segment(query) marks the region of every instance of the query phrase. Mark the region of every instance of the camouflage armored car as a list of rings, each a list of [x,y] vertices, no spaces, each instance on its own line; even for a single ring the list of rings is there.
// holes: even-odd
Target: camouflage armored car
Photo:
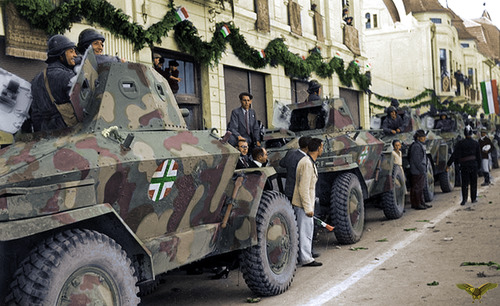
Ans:
[[[234,171],[240,153],[211,130],[195,131],[187,130],[183,116],[167,83],[153,68],[134,63],[107,63],[98,66],[91,52],[85,60],[71,93],[72,102],[79,124],[59,131],[17,134],[15,143],[0,150],[0,304],[33,305],[70,305],[90,302],[94,305],[136,305],[140,301],[137,295],[139,288],[147,288],[159,275],[194,262],[203,263],[203,259],[214,259],[225,253],[240,259],[240,266],[248,287],[259,295],[277,295],[288,289],[295,273],[298,249],[298,231],[293,211],[287,198],[277,191],[264,191],[264,183],[276,173],[272,167]],[[30,93],[29,83],[16,79],[17,85],[8,87],[10,74],[2,73],[1,85],[12,89],[10,102],[26,101]],[[2,116],[17,116],[14,102],[2,109]]]
[[[417,130],[421,129],[426,131],[426,147],[427,165],[426,184],[424,188],[424,193],[425,201],[429,202],[433,200],[435,192],[435,183],[439,182],[443,192],[449,192],[453,189],[455,182],[455,169],[452,165],[447,173],[446,168],[446,164],[451,154],[447,143],[445,139],[438,135],[436,130],[429,129],[420,117],[420,110],[404,107],[398,111],[398,116],[405,116],[404,120],[407,124],[401,133],[386,135],[383,131],[379,129],[380,124],[385,118],[387,114],[378,114],[375,117],[380,119],[379,124],[372,124],[373,133],[382,139],[388,146],[392,144],[392,141],[396,139],[400,140],[402,144],[403,162],[403,167],[409,178],[409,172],[408,151],[410,146],[414,141],[414,135]]]
[[[376,199],[381,202],[385,215],[389,219],[397,219],[403,215],[406,189],[403,173],[400,167],[394,164],[392,150],[385,150],[383,141],[375,137],[367,130],[357,130],[349,110],[343,99],[329,99],[302,103],[284,106],[277,103],[273,123],[278,129],[268,132],[265,136],[265,144],[268,150],[269,160],[281,175],[285,176],[285,169],[279,167],[279,162],[285,155],[288,150],[298,148],[298,139],[302,136],[308,136],[320,138],[324,143],[323,155],[317,159],[319,177],[317,191],[320,202],[321,213],[330,219],[334,226],[335,236],[340,243],[351,244],[360,240],[364,229],[365,203],[368,199]]]

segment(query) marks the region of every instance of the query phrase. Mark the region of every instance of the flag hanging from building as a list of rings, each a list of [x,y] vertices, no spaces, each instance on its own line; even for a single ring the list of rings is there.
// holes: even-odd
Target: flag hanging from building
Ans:
[[[228,26],[225,24],[224,24],[221,29],[222,30],[220,30],[224,37],[225,38],[232,32],[230,31]]]
[[[498,100],[498,92],[496,80],[481,82],[482,104],[485,115],[486,114],[496,113],[496,114],[500,115],[500,110]]]
[[[184,7],[180,7],[180,8],[176,10],[176,16],[179,21],[181,21],[181,22],[189,17],[189,15],[187,11]]]

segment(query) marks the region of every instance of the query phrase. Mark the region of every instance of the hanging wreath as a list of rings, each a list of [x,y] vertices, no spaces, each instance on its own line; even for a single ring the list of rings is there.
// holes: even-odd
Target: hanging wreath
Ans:
[[[212,66],[218,64],[229,43],[238,59],[247,66],[256,69],[264,68],[268,63],[272,66],[283,65],[286,75],[304,79],[310,77],[312,72],[323,78],[332,77],[335,72],[344,86],[351,87],[353,82],[357,83],[360,88],[366,92],[371,84],[371,78],[369,73],[361,74],[358,64],[353,60],[345,70],[344,61],[339,57],[335,57],[326,63],[321,55],[321,51],[317,47],[311,50],[308,57],[304,58],[297,54],[290,52],[283,39],[278,38],[271,41],[264,50],[266,56],[262,57],[259,51],[249,46],[244,37],[239,33],[239,29],[232,23],[217,22],[211,43],[202,40],[196,27],[188,20],[179,22],[177,18],[173,0],[169,0],[167,5],[168,10],[162,20],[146,29],[134,22],[129,22],[129,16],[106,1],[100,0],[68,0],[55,7],[50,0],[7,0],[15,4],[20,15],[26,19],[32,27],[43,30],[49,34],[61,34],[70,29],[75,22],[79,22],[84,18],[91,23],[96,23],[109,31],[114,35],[130,41],[134,47],[135,51],[141,50],[147,45],[151,47],[155,44],[161,44],[161,39],[167,35],[170,30],[174,29],[174,38],[180,50],[194,57],[197,62]],[[220,31],[225,26],[231,33],[225,35]]]

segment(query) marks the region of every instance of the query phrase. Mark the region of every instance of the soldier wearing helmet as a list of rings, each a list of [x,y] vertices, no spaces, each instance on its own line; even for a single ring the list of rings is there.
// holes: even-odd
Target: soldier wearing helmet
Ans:
[[[479,140],[479,143],[481,155],[481,166],[484,178],[484,182],[480,185],[482,186],[486,186],[490,184],[489,158],[492,151],[493,145],[491,140],[487,135],[487,130],[484,126],[480,131],[481,136]]]
[[[481,158],[480,153],[480,148],[478,142],[472,139],[473,130],[471,126],[467,125],[464,130],[464,134],[466,138],[457,143],[453,153],[448,161],[446,170],[448,171],[448,167],[453,163],[458,163],[460,166],[461,171],[460,171],[462,182],[462,200],[461,205],[465,205],[467,201],[469,184],[470,186],[471,203],[477,203],[477,178],[478,170],[480,167]]]
[[[48,130],[53,130],[75,125],[77,121],[69,96],[69,92],[71,88],[70,80],[76,75],[72,68],[75,66],[75,59],[77,55],[75,50],[76,45],[66,37],[61,35],[54,35],[48,40],[47,63],[47,68],[38,74],[31,82],[32,87],[33,101],[31,107],[31,118],[33,127],[33,131]]]
[[[125,60],[120,58],[116,56],[111,56],[103,54],[103,50],[105,39],[103,35],[94,29],[89,28],[82,31],[79,35],[77,49],[82,56],[91,45],[93,50],[96,57],[97,64],[100,64],[110,62],[125,62]],[[81,61],[81,57],[80,55],[76,62],[78,65]]]
[[[402,132],[404,123],[402,117],[398,116],[396,108],[393,106],[389,106],[386,111],[387,115],[384,120],[382,124],[382,127],[385,134],[389,135],[393,135]]]
[[[452,131],[454,127],[454,123],[452,119],[448,118],[448,115],[444,112],[443,111],[440,115],[440,119],[436,124],[436,129],[440,129],[443,132],[448,132]]]

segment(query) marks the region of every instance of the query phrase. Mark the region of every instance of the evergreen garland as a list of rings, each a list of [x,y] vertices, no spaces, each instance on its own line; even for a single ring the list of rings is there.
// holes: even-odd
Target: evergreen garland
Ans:
[[[411,108],[416,109],[427,106],[431,106],[435,107],[438,111],[449,111],[468,114],[476,117],[477,112],[481,105],[472,105],[467,103],[463,105],[463,106],[459,104],[452,101],[444,101],[442,104],[439,99],[435,94],[434,90],[430,89],[426,89],[416,96],[412,98],[408,99],[402,99],[397,101],[403,104],[412,104],[407,106]],[[395,98],[383,96],[373,93],[380,101],[390,102],[390,101]],[[368,104],[375,109],[385,110],[387,106],[385,106],[371,102]],[[415,104],[414,103],[418,102],[423,99],[428,97],[432,97],[428,100]]]
[[[135,51],[141,50],[147,45],[161,44],[161,39],[166,36],[170,30],[174,29],[174,38],[180,49],[194,57],[200,64],[213,65],[218,64],[226,48],[226,41],[230,44],[235,54],[242,63],[254,69],[264,68],[268,64],[273,66],[282,65],[285,69],[286,75],[303,79],[309,78],[312,72],[323,78],[332,77],[335,71],[344,86],[351,87],[354,80],[363,91],[368,92],[371,81],[370,73],[361,74],[359,67],[355,61],[351,61],[346,69],[341,58],[335,57],[328,62],[324,62],[318,47],[312,49],[308,57],[304,59],[300,56],[289,51],[283,40],[279,38],[272,40],[264,50],[266,58],[260,57],[259,51],[249,46],[245,39],[239,32],[239,28],[235,27],[233,23],[217,23],[211,42],[202,41],[197,29],[188,19],[178,23],[173,0],[168,1],[168,11],[161,21],[152,25],[146,30],[140,25],[135,22],[129,22],[129,16],[109,3],[103,0],[67,0],[55,7],[49,0],[7,0],[15,5],[20,15],[26,19],[32,27],[43,30],[50,35],[63,33],[72,27],[72,23],[79,22],[83,18],[92,23],[96,23],[105,28],[114,35],[129,40],[133,45]],[[223,25],[227,25],[231,32],[229,36],[224,37],[220,31]]]

